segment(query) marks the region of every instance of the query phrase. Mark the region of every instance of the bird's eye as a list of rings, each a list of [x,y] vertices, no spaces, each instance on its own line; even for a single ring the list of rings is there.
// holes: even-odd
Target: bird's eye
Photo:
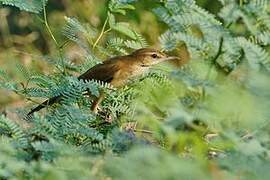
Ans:
[[[152,58],[157,58],[158,57],[157,54],[152,54],[152,56],[151,54]]]

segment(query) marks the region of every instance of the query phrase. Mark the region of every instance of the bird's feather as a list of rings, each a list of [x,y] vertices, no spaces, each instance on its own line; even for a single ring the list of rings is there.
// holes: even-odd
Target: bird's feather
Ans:
[[[78,79],[87,80],[97,80],[102,81],[108,83],[110,83],[113,79],[114,74],[119,70],[119,67],[116,66],[115,63],[113,63],[108,60],[101,64],[99,64],[90,69],[78,77]]]
[[[87,80],[95,80],[102,81],[108,83],[110,83],[113,79],[113,75],[120,69],[115,65],[114,61],[116,60],[113,58],[106,61],[91,68],[87,71],[78,77],[78,79]],[[34,113],[35,112],[40,110],[47,106],[49,106],[60,101],[62,97],[61,95],[53,97],[49,99],[48,99],[30,111],[27,115],[28,116]]]

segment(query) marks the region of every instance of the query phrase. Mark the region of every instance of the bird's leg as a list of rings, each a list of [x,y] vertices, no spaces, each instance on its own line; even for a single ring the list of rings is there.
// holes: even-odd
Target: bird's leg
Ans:
[[[105,93],[103,92],[101,92],[99,97],[96,98],[93,102],[91,107],[91,111],[93,111],[96,115],[99,111],[99,115],[104,118],[104,121],[110,123],[112,123],[113,118],[112,117],[112,116],[105,111],[102,110],[99,106],[99,105],[105,97]]]
[[[99,104],[101,103],[105,96],[104,92],[101,92],[99,97],[96,98],[93,102],[91,107],[91,111],[94,111],[92,112],[97,113],[99,110]]]

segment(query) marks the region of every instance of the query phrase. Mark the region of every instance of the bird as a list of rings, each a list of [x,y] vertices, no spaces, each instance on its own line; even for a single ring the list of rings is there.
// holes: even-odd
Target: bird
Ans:
[[[78,79],[86,81],[93,80],[101,81],[105,83],[108,83],[115,88],[121,87],[127,84],[131,80],[143,74],[148,71],[150,67],[156,64],[166,61],[170,60],[179,59],[179,58],[174,56],[170,56],[156,49],[152,48],[142,48],[135,51],[128,55],[120,56],[113,57],[106,60],[101,63],[94,66],[78,77]],[[26,116],[29,116],[45,107],[49,106],[61,101],[62,97],[63,96],[59,95],[48,99],[36,107],[31,110]],[[98,96],[92,103],[91,109],[94,113],[98,113],[98,105],[101,103],[105,96],[101,91],[99,98]]]

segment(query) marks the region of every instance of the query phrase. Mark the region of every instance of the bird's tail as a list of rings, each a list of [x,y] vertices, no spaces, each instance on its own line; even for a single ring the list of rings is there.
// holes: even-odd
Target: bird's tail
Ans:
[[[46,107],[47,106],[49,106],[60,101],[61,97],[61,95],[53,97],[49,99],[48,99],[33,109],[27,114],[27,116],[31,116],[33,113],[38,111]]]

